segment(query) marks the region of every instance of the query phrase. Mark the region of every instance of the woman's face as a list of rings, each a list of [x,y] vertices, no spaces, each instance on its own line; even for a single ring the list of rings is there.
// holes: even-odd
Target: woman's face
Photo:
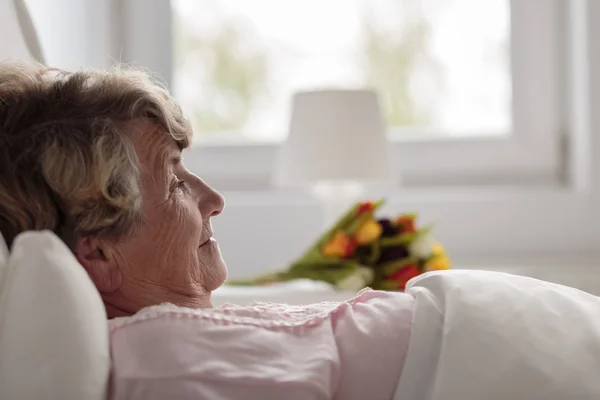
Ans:
[[[141,166],[143,217],[140,228],[127,239],[104,245],[101,254],[111,265],[113,276],[101,278],[108,281],[104,292],[91,273],[92,279],[97,283],[110,316],[112,308],[115,315],[134,313],[145,306],[167,302],[190,307],[210,307],[210,292],[217,288],[226,280],[227,271],[211,227],[211,218],[219,214],[224,208],[224,198],[184,167],[181,153],[175,141],[152,125],[147,124],[140,127],[133,135],[134,144]]]

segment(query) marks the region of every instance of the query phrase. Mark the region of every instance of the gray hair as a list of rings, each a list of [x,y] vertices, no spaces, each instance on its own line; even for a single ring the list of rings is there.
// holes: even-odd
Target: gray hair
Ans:
[[[148,120],[158,125],[177,142],[182,150],[190,144],[192,132],[180,109],[164,88],[158,85],[144,72],[118,67],[106,71],[86,70],[71,72],[35,65],[16,63],[0,64],[0,231],[9,245],[19,233],[28,230],[48,229],[54,231],[72,248],[76,238],[88,235],[103,237],[120,237],[130,232],[141,218],[141,207],[139,162],[133,147],[130,133],[136,120]]]

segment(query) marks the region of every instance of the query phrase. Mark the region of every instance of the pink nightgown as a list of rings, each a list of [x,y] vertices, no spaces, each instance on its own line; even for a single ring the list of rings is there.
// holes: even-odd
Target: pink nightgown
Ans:
[[[292,400],[329,399],[391,399],[398,382],[408,347],[415,299],[409,294],[364,290],[351,300],[338,303],[330,302],[301,306],[261,303],[243,307],[227,305],[216,309],[192,309],[163,305],[146,308],[133,317],[119,318],[110,322],[110,332],[112,361],[111,398],[115,400],[156,399],[285,399]]]

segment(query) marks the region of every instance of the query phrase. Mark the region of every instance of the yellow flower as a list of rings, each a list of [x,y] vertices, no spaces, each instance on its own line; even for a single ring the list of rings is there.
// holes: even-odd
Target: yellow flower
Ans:
[[[444,247],[438,242],[436,242],[433,246],[432,252],[434,256],[445,256],[446,254]]]
[[[358,245],[366,245],[374,242],[380,237],[383,230],[382,226],[379,223],[372,219],[368,219],[360,226],[355,235],[355,240]]]
[[[424,271],[447,270],[451,268],[449,258],[444,256],[445,257],[435,257],[426,263],[424,267]]]
[[[444,247],[438,242],[433,245],[432,252],[432,257],[425,263],[424,267],[424,271],[446,270],[451,269],[451,264],[450,259],[445,251]]]
[[[425,273],[427,271],[446,270],[451,269],[451,265],[450,258],[445,254],[440,254],[442,255],[437,255],[433,257],[425,263],[424,268]]]

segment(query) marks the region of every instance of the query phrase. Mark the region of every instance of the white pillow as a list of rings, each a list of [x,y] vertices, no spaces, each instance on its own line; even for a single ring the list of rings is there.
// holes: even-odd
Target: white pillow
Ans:
[[[426,273],[410,280],[405,291],[415,298],[411,339],[395,399],[427,399],[432,400],[459,399],[463,400],[536,399],[600,399],[600,298],[576,289],[527,277],[488,271],[452,270]]]
[[[83,399],[104,400],[106,396],[110,364],[108,337],[108,325],[102,301],[86,272],[63,242],[49,231],[23,233],[16,238],[13,244],[0,300],[2,327],[0,331],[0,399]]]
[[[8,261],[9,255],[8,247],[7,246],[5,242],[1,233],[0,231],[0,294],[2,293],[3,279],[7,266],[6,266]]]
[[[9,255],[9,251],[5,241],[4,240],[2,235],[0,231],[0,270],[4,269],[8,261]],[[0,281],[1,279],[1,271],[0,273]]]
[[[2,297],[2,293],[7,273],[8,265],[7,267],[9,256],[9,252],[8,247],[5,242],[1,232],[0,233],[0,332],[2,331],[3,313],[3,305],[1,301]]]

